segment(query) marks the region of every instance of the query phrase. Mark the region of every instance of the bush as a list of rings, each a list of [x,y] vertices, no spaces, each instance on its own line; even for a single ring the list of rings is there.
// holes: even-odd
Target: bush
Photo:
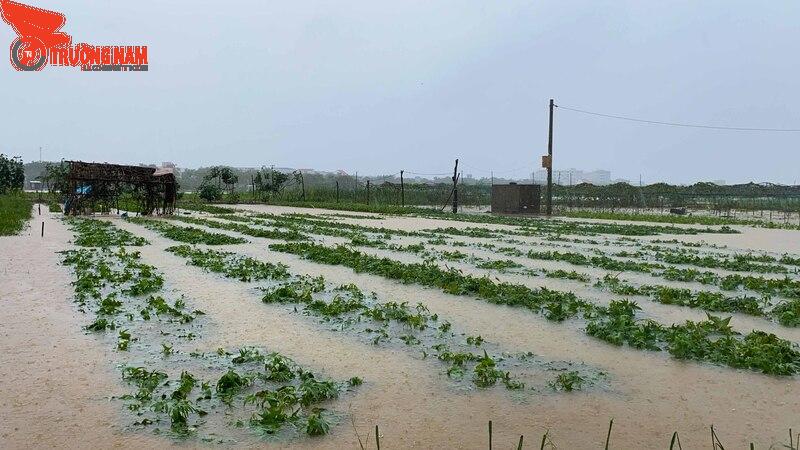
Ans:
[[[208,201],[217,201],[222,199],[222,192],[221,188],[215,185],[208,183],[201,185],[198,191],[198,196],[202,199]]]

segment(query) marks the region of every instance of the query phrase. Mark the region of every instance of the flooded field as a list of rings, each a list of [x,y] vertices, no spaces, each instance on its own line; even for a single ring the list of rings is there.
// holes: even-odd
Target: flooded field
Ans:
[[[524,434],[524,448],[538,448],[543,439],[559,448],[603,448],[613,419],[609,449],[667,449],[676,431],[683,448],[712,448],[712,428],[725,448],[783,448],[790,445],[788,429],[800,430],[796,400],[800,394],[800,231],[742,227],[655,224],[574,219],[516,219],[477,214],[450,217],[432,213],[402,216],[270,206],[240,205],[179,213],[165,219],[104,217],[66,220],[44,211],[21,236],[0,238],[0,281],[4,313],[0,321],[0,404],[6,413],[0,424],[0,448],[59,447],[159,447],[376,448],[375,425],[379,426],[380,448],[488,448],[491,420],[493,448],[515,448]]]

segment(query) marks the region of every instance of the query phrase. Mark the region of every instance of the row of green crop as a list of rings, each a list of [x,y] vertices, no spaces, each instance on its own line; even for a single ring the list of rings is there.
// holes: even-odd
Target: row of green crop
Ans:
[[[580,266],[599,268],[615,272],[629,271],[646,273],[671,279],[696,273],[700,281],[720,285],[723,289],[732,290],[744,285],[749,289],[755,289],[764,296],[782,295],[792,298],[799,292],[794,288],[798,283],[787,278],[782,281],[770,281],[760,277],[731,275],[724,278],[710,272],[697,272],[692,269],[683,269],[665,266],[661,264],[641,261],[616,259],[603,255],[588,255],[572,252],[538,251],[532,250],[526,253],[512,247],[498,249],[492,244],[485,244],[493,246],[492,250],[512,256],[526,256],[531,259],[560,261]],[[372,233],[380,237],[386,238],[394,234],[405,236],[427,235],[427,233],[407,232],[383,228],[353,225],[340,229],[335,222],[294,215],[288,217],[273,215],[259,215],[275,225],[297,230],[300,226],[307,233],[339,236],[349,238],[351,245],[373,247],[397,251],[405,251],[428,257],[435,257],[440,259],[468,261],[464,253],[443,252],[433,253],[425,251],[423,244],[401,246],[389,243],[384,240],[367,237],[364,233]],[[710,311],[728,311],[738,304],[738,310],[743,312],[747,309],[741,301],[735,300],[747,297],[732,297],[721,294],[714,294],[716,301],[711,301],[704,291],[694,292],[690,291],[692,296],[700,296],[709,300],[701,304],[686,300],[683,305],[703,308]],[[492,260],[472,257],[468,260],[479,268],[501,270],[521,268],[519,264],[509,260]],[[573,271],[544,271],[546,276],[588,281],[587,276]],[[780,322],[787,325],[792,322],[791,318],[786,318]],[[524,272],[531,274],[529,270]]]
[[[194,244],[221,245],[237,244],[246,243],[246,239],[240,238],[218,233],[210,233],[194,227],[182,227],[173,225],[163,221],[156,220],[139,217],[126,219],[129,221],[136,224],[142,225],[149,229],[157,232],[167,238],[181,242]]]
[[[322,276],[289,275],[284,266],[265,262],[228,252],[198,249],[183,244],[166,250],[188,259],[188,264],[241,281],[271,280],[276,282],[265,289],[262,301],[269,304],[302,305],[304,315],[316,317],[326,324],[335,323],[334,331],[348,331],[357,336],[367,336],[371,344],[402,342],[404,347],[421,353],[423,358],[434,355],[438,361],[448,364],[447,375],[458,381],[471,372],[470,380],[476,387],[485,388],[501,383],[508,389],[518,390],[526,386],[510,372],[523,363],[529,364],[536,361],[528,354],[516,359],[500,354],[490,356],[487,350],[489,344],[481,336],[468,336],[465,341],[458,340],[450,322],[430,312],[421,302],[412,307],[406,302],[378,302],[375,294],[367,296],[355,284],[329,287]],[[576,388],[591,377],[575,372],[572,378],[581,382],[569,386],[568,391]],[[548,384],[557,389],[564,389],[557,376]],[[549,371],[555,369],[552,362],[548,362]],[[477,347],[483,354],[474,352]]]
[[[649,257],[663,263],[722,269],[732,271],[786,274],[790,271],[784,265],[800,265],[800,258],[785,254],[780,259],[769,255],[737,254],[730,256],[719,254],[702,254],[695,250],[672,249],[664,246],[650,245],[643,245],[640,250],[632,252],[626,251],[618,252],[610,256],[641,258]],[[656,263],[633,261],[617,261],[595,250],[599,255],[587,256],[573,252],[553,252],[535,251],[530,253],[531,259],[558,260],[580,265],[593,265],[611,270],[631,270],[641,272],[649,272],[655,269],[664,269],[663,265]],[[426,233],[500,240],[509,235],[520,235],[520,232],[487,229],[478,227],[457,228],[448,227],[425,230]],[[575,241],[557,235],[546,239],[550,241]],[[593,245],[601,245],[600,241],[585,240],[580,242]],[[618,239],[614,245],[622,245]],[[625,269],[622,265],[627,265],[632,268]]]
[[[84,219],[69,222],[77,236],[75,242],[85,247],[64,252],[63,264],[71,266],[75,273],[75,295],[82,311],[93,314],[93,322],[84,329],[107,341],[116,337],[112,344],[118,353],[123,380],[135,389],[131,393],[118,397],[135,420],[134,428],[153,428],[154,433],[161,434],[160,424],[167,423],[172,436],[184,438],[199,435],[207,423],[227,424],[230,433],[236,433],[246,422],[256,431],[267,434],[290,433],[295,430],[312,435],[327,434],[332,416],[322,408],[326,401],[335,398],[349,384],[322,379],[282,355],[248,347],[232,352],[221,349],[205,353],[194,351],[188,354],[181,352],[175,339],[192,340],[197,338],[207,320],[201,310],[188,311],[186,299],[180,298],[171,303],[161,295],[165,280],[155,267],[143,263],[138,252],[131,252],[121,246],[141,244],[145,241],[106,222]],[[225,435],[212,433],[201,438],[221,442]],[[151,349],[160,345],[159,357]]]
[[[727,226],[716,228],[692,228],[656,225],[628,224],[616,224],[559,220],[539,218],[490,215],[486,214],[467,214],[463,213],[453,214],[430,208],[350,204],[299,202],[286,205],[297,207],[364,212],[388,215],[409,215],[426,218],[486,224],[498,224],[522,227],[521,233],[536,233],[581,234],[585,235],[602,234],[615,234],[633,236],[640,236],[658,234],[738,233],[738,231]],[[191,209],[228,214],[236,212],[235,209],[219,207],[213,205],[193,204],[187,203],[185,207]]]
[[[787,273],[788,269],[784,266],[800,266],[800,258],[787,254],[777,257],[768,254],[742,253],[727,254],[719,253],[701,253],[695,248],[691,250],[683,249],[675,249],[657,245],[643,245],[638,256],[650,255],[659,261],[674,264],[690,265],[705,268],[717,268],[732,271],[769,273]]]
[[[771,317],[783,325],[792,327],[800,326],[800,299],[782,301],[771,310],[766,310],[773,305],[769,294],[758,298],[745,295],[729,296],[721,292],[677,288],[660,285],[645,285],[637,287],[623,282],[614,276],[607,275],[594,285],[606,289],[616,294],[647,296],[658,303],[685,306],[712,312],[738,312],[751,315]],[[380,243],[371,247],[416,254],[427,260],[457,261],[471,264],[480,269],[489,269],[505,273],[510,271],[531,276],[544,275],[549,278],[558,278],[590,283],[591,277],[587,274],[566,270],[531,269],[513,260],[492,259],[469,255],[458,250],[451,251],[447,250],[439,251],[428,249],[421,243],[404,246]],[[531,251],[527,254],[536,259],[541,259],[565,261],[584,266],[598,267],[617,272],[631,271],[653,273],[653,269],[665,269],[659,265],[649,265],[632,261],[619,261],[607,257],[589,256],[575,253],[565,254],[554,252],[537,252]],[[472,245],[512,256],[523,256],[527,253],[512,247],[497,247],[492,244],[470,244],[454,241],[449,246],[467,246]],[[427,243],[444,244],[430,239]],[[357,247],[362,245],[358,242],[350,242]]]
[[[783,223],[766,220],[735,218],[705,215],[652,214],[640,212],[605,211],[583,210],[562,211],[562,215],[567,217],[589,219],[616,220],[621,221],[640,222],[707,225],[713,226],[718,225],[735,225],[757,227],[775,229],[800,229],[800,225],[792,223]]]
[[[223,218],[234,221],[222,222],[203,218],[180,216],[170,216],[170,220],[176,220],[191,224],[237,232],[248,236],[282,240],[307,240],[308,237],[295,231],[288,231],[276,229],[256,228],[237,222],[233,216],[226,216]]]
[[[74,243],[79,246],[88,247],[134,246],[141,246],[149,244],[147,240],[141,237],[136,236],[129,232],[115,227],[111,222],[102,220],[83,218],[70,218],[65,221],[77,235]]]
[[[759,276],[734,274],[728,275],[721,275],[708,271],[702,271],[692,268],[682,268],[665,266],[655,263],[643,262],[631,260],[619,260],[603,256],[588,256],[580,253],[570,252],[545,251],[540,252],[532,250],[525,254],[531,259],[560,261],[579,266],[588,267],[595,267],[617,272],[631,271],[645,273],[672,281],[695,282],[716,285],[727,292],[743,288],[764,295],[785,297],[793,299],[800,298],[800,281],[787,277],[778,279],[766,278]]]
[[[411,252],[426,258],[468,262],[479,268],[506,271],[510,269],[521,269],[523,274],[538,275],[540,271],[547,277],[569,279],[586,282],[590,281],[588,275],[573,271],[531,270],[514,261],[479,258],[456,251],[433,252],[425,249],[422,243],[403,246],[390,243],[384,240],[395,234],[403,236],[429,236],[428,233],[409,232],[384,228],[348,224],[343,230],[337,223],[302,214],[285,216],[262,214],[261,218],[268,219],[270,224],[297,231],[301,230],[313,234],[329,235],[350,238],[350,245],[372,247],[395,251]],[[513,256],[526,256],[532,259],[561,261],[580,266],[600,268],[615,272],[635,271],[673,279],[679,274],[691,274],[693,270],[668,267],[655,263],[616,259],[603,255],[586,255],[574,252],[532,251],[525,253],[513,247],[497,248],[492,244],[483,244],[491,247],[495,251]],[[662,287],[657,296],[650,295],[654,300],[717,312],[734,312],[757,313],[753,305],[764,302],[747,296],[732,296],[704,291]],[[759,277],[719,276],[710,272],[704,272],[699,281],[717,284],[728,290],[734,290],[740,286],[732,286],[737,280],[757,289],[765,299],[775,295],[794,296],[793,281],[788,279],[781,282],[765,282],[762,287],[758,283]],[[776,310],[775,318],[784,325],[793,326],[795,312],[793,302],[782,302]],[[429,243],[443,244],[432,239]],[[775,289],[779,285],[786,285],[781,289]],[[372,238],[365,233],[373,233]],[[242,220],[259,220],[243,218]]]
[[[627,343],[633,347],[654,350],[667,350],[675,357],[707,361],[774,374],[788,375],[800,372],[800,353],[792,343],[761,331],[754,331],[743,337],[728,328],[718,327],[716,318],[696,323],[688,321],[680,325],[665,326],[649,320],[636,320],[634,312],[639,309],[634,302],[615,301],[608,307],[596,306],[569,293],[555,291],[544,288],[533,289],[520,285],[494,281],[488,277],[478,278],[463,274],[455,270],[444,270],[435,265],[427,263],[406,264],[387,258],[378,258],[341,246],[333,248],[307,243],[270,244],[272,250],[295,254],[305,259],[324,264],[350,267],[357,272],[365,272],[404,282],[439,288],[448,294],[473,296],[492,303],[524,308],[543,315],[548,320],[560,321],[581,316],[587,321],[586,333],[615,344]]]

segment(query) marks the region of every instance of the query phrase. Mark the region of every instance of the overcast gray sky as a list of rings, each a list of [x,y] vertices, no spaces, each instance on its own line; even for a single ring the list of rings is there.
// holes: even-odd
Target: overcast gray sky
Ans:
[[[7,61],[0,65],[0,151],[35,161],[42,145],[45,159],[78,159],[128,163],[173,161],[184,167],[218,164],[238,166],[274,165],[377,174],[404,170],[427,173],[448,172],[457,156],[466,166],[463,171],[480,177],[492,170],[522,177],[535,168],[546,149],[547,100],[578,108],[655,120],[752,127],[800,128],[800,2],[776,0],[764,2],[724,0],[656,1],[639,0],[459,1],[124,1],[26,0],[30,4],[63,12],[75,43],[149,45],[149,73],[86,73],[74,68],[48,67],[40,73],[17,73]],[[555,168],[609,169],[614,177],[679,182],[706,180],[795,182],[800,176],[800,133],[750,133],[662,127],[624,122],[556,110]],[[9,46],[15,35],[8,25],[0,22],[0,43]]]

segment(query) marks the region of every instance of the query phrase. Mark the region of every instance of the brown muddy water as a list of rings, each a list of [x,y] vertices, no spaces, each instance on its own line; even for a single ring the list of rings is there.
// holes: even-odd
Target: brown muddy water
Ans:
[[[274,448],[359,448],[358,434],[363,441],[377,423],[381,429],[381,449],[421,448],[488,448],[487,421],[493,420],[494,448],[515,448],[520,435],[525,435],[525,448],[536,448],[546,430],[559,448],[603,448],[609,420],[614,419],[610,449],[667,449],[673,432],[678,430],[684,448],[711,448],[709,426],[713,425],[726,448],[744,448],[753,441],[758,449],[788,442],[788,428],[800,429],[797,401],[800,391],[797,377],[772,377],[748,371],[672,359],[668,354],[614,347],[585,335],[579,323],[553,323],[528,312],[362,274],[343,267],[319,265],[267,249],[272,240],[248,237],[249,244],[216,247],[266,261],[286,263],[294,274],[322,275],[331,283],[354,283],[366,292],[374,291],[384,299],[419,302],[449,320],[457,331],[482,337],[506,352],[531,352],[546,360],[569,362],[607,373],[603,382],[579,392],[558,393],[545,389],[513,393],[501,387],[463,389],[449,380],[442,365],[396,346],[374,346],[348,333],[338,332],[281,305],[263,305],[257,283],[242,283],[186,265],[186,260],[163,250],[176,243],[138,225],[113,219],[114,224],[147,238],[152,244],[139,248],[143,261],[163,271],[168,289],[185,295],[192,306],[204,310],[210,323],[199,339],[185,346],[210,349],[256,345],[280,352],[314,371],[339,380],[359,375],[366,383],[330,405],[341,417],[328,436],[279,443],[243,434],[237,442],[215,445],[193,440],[181,442],[128,427],[130,419],[112,397],[125,391],[112,355],[97,338],[80,330],[90,320],[73,305],[70,268],[60,266],[57,251],[69,248],[72,235],[55,215],[34,216],[32,230],[46,220],[46,237],[25,231],[22,236],[0,238],[0,283],[4,313],[0,317],[0,448],[83,447],[143,448],[224,446]],[[659,236],[687,241],[703,240],[742,249],[800,252],[800,232],[745,229],[738,235]],[[388,217],[382,220],[336,220],[409,230],[451,226],[484,226],[431,219]],[[695,319],[698,312],[660,305],[652,310],[661,321]],[[582,287],[559,280],[508,277],[512,281],[579,292]],[[338,212],[280,207],[250,206],[242,208],[271,213],[297,212],[326,214]],[[366,448],[375,448],[373,435]],[[798,336],[790,328],[786,338]]]

